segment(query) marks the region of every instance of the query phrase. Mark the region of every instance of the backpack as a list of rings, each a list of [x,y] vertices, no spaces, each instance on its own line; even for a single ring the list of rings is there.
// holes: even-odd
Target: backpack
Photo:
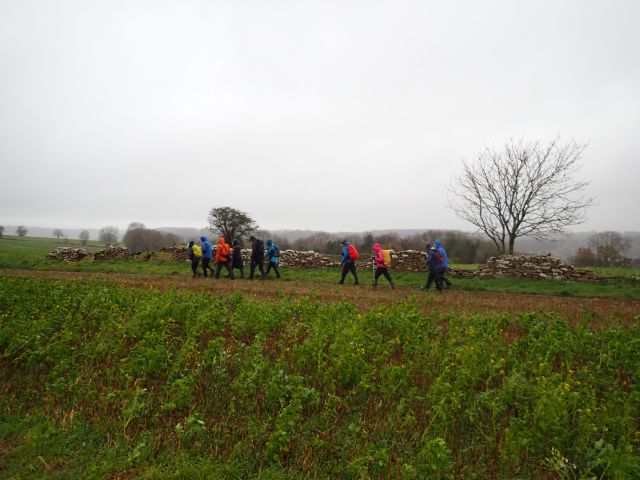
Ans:
[[[388,250],[381,250],[383,258],[383,262],[385,266],[390,266],[392,262],[391,252]]]
[[[274,248],[274,252],[273,257],[280,257],[280,249],[276,244],[272,244],[273,248]]]
[[[347,245],[348,257],[351,260],[358,260],[359,256],[357,249],[352,244],[348,244],[350,245]]]
[[[441,253],[436,249],[434,253],[434,254],[433,258],[436,266],[441,265],[443,261],[443,257]]]
[[[195,244],[191,247],[192,249],[192,251],[195,257],[202,257],[202,251],[201,246]]]

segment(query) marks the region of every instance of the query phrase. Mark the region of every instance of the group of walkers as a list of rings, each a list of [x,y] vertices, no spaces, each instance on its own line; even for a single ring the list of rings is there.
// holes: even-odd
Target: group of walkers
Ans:
[[[226,270],[228,279],[235,279],[235,270],[239,270],[240,278],[244,278],[244,263],[241,249],[238,240],[233,240],[231,247],[226,241],[224,237],[219,237],[215,254],[215,270],[211,265],[213,258],[213,246],[205,236],[200,236],[200,246],[191,240],[188,245],[188,253],[194,278],[201,276],[219,278],[222,268]],[[266,279],[272,269],[275,273],[276,278],[282,278],[279,267],[280,259],[280,249],[270,238],[265,242],[250,235],[251,249],[249,277],[252,281],[257,267],[261,279]],[[431,285],[435,283],[436,289],[441,292],[445,284],[448,289],[452,284],[445,274],[448,268],[448,259],[446,251],[439,240],[435,240],[433,247],[430,242],[426,244],[426,264],[428,271],[428,276],[422,290],[429,290]],[[374,287],[377,287],[378,281],[382,275],[386,278],[391,288],[396,288],[389,271],[391,264],[391,255],[389,250],[384,250],[379,243],[374,243],[373,250],[372,264],[374,275]],[[359,258],[359,253],[353,244],[345,240],[341,244],[342,248],[341,257],[342,272],[338,284],[344,284],[346,278],[349,273],[354,277],[354,285],[359,285],[356,262]],[[203,272],[198,271],[201,263]],[[263,263],[267,263],[266,270]]]
[[[231,247],[226,241],[224,237],[219,237],[215,255],[215,271],[211,265],[213,258],[213,246],[205,236],[200,237],[201,244],[197,246],[193,240],[188,243],[188,253],[194,278],[202,276],[206,277],[210,276],[218,279],[223,268],[227,271],[226,277],[232,280],[235,279],[235,270],[240,270],[240,278],[244,278],[244,262],[238,240],[233,240]],[[261,280],[266,278],[273,269],[277,279],[281,277],[279,266],[280,248],[270,240],[266,240],[266,244],[252,235],[250,238],[252,249],[250,261],[249,279],[253,281],[256,267],[259,271]],[[202,275],[199,271],[200,262],[202,266]],[[267,265],[266,271],[264,267],[265,261]]]

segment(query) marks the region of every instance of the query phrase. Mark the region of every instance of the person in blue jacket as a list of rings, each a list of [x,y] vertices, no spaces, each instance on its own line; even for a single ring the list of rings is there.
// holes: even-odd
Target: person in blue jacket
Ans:
[[[452,283],[445,275],[448,268],[448,257],[446,252],[442,245],[442,243],[438,240],[434,240],[435,247],[441,255],[442,261],[439,267],[439,274],[442,282],[446,283],[446,288],[452,287]]]
[[[203,253],[202,258],[202,265],[205,279],[207,276],[207,270],[210,270],[212,278],[214,275],[214,269],[209,265],[212,259],[213,254],[212,249],[212,245],[205,236],[200,236],[202,252]]]
[[[348,247],[352,244],[346,240],[341,243],[342,247],[342,263],[343,267],[340,281],[337,283],[343,284],[347,274],[351,272],[355,279],[354,285],[359,285],[359,281],[357,276],[355,260],[350,258],[349,251]]]
[[[428,277],[425,285],[420,289],[425,290],[429,290],[431,285],[435,280],[436,287],[439,292],[443,291],[442,290],[442,281],[439,274],[439,266],[441,262],[441,256],[437,249],[432,247],[430,243],[426,243],[426,248],[427,254],[426,265],[428,269]]]
[[[268,260],[268,264],[263,278],[267,278],[270,271],[273,267],[277,279],[281,277],[279,268],[278,263],[279,265],[280,250],[278,246],[269,238],[265,243],[268,248],[263,259]]]

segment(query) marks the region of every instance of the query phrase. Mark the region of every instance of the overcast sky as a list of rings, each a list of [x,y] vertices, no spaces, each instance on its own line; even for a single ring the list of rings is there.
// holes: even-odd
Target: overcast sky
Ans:
[[[417,1],[99,1],[0,0],[0,224],[93,228],[139,221],[149,226],[204,226],[210,207],[231,206],[248,212],[263,228],[319,229],[334,231],[397,228],[458,228],[473,231],[447,207],[447,188],[453,175],[484,146],[498,146],[510,137],[547,142],[556,136],[588,143],[581,176],[591,181],[587,194],[598,197],[599,205],[588,210],[588,222],[573,230],[640,230],[640,4],[637,0]]]

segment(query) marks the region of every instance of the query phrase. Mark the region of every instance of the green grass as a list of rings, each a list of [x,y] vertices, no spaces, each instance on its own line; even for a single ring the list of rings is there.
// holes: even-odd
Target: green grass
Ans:
[[[0,240],[0,270],[9,268],[18,269],[50,270],[159,275],[172,275],[186,277],[191,275],[190,265],[185,262],[176,262],[161,258],[149,261],[116,259],[107,261],[93,262],[86,261],[69,263],[44,258],[46,254],[58,246],[78,246],[78,243],[59,241],[52,239],[6,237]],[[505,278],[467,279],[451,277],[457,289],[465,290],[587,297],[600,297],[634,299],[640,299],[640,282],[634,280],[616,279],[597,282],[569,282],[565,281]],[[328,270],[283,268],[283,281],[336,283],[340,276],[339,268]],[[425,283],[426,273],[398,272],[392,270],[392,274],[398,286],[417,289]],[[360,281],[364,284],[372,284],[373,278],[371,269],[359,267]],[[103,248],[96,242],[90,243],[87,248],[94,251]],[[380,284],[385,287],[387,281],[381,277]],[[465,269],[466,265],[455,265],[456,268]],[[622,269],[615,269],[613,274],[618,275]],[[248,266],[244,272],[248,276]],[[346,281],[352,281],[350,275]]]
[[[574,328],[553,314],[496,315],[459,317],[443,312],[422,313],[418,302],[410,301],[359,313],[355,305],[320,303],[309,298],[281,299],[266,303],[232,292],[214,297],[195,292],[135,290],[102,280],[71,282],[4,277],[0,272],[0,477],[4,478],[148,478],[290,479],[309,478],[496,479],[563,478],[634,479],[640,476],[638,413],[640,409],[640,319],[634,326],[591,329],[588,317]]]

